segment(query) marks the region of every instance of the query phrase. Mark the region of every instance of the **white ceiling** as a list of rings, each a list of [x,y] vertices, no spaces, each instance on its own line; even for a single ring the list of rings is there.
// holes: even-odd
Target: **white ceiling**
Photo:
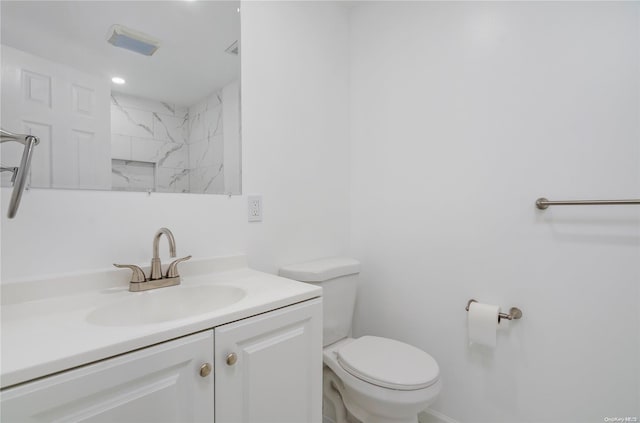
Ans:
[[[2,1],[0,3],[1,30],[0,34],[2,43],[109,80],[114,76],[121,76],[128,82],[122,86],[114,86],[114,90],[134,95],[182,105],[191,105],[230,82],[239,78],[241,57],[227,54],[224,50],[240,37],[239,1]],[[106,41],[108,30],[114,24],[120,24],[159,39],[161,46],[153,56],[148,57],[113,46]]]

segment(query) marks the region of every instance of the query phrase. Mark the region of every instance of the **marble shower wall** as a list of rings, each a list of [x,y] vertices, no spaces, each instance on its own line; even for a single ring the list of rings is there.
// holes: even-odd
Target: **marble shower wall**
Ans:
[[[117,190],[206,193],[210,194],[239,193],[240,164],[239,147],[239,86],[237,82],[233,82],[221,90],[215,92],[196,104],[188,107],[182,107],[114,92],[111,96],[112,189]],[[224,113],[229,123],[229,134],[225,134],[223,119]],[[227,143],[229,163],[225,163],[225,142],[234,143],[233,147]],[[227,167],[227,176],[232,176],[227,187],[225,183],[225,167]],[[229,106],[223,103],[223,98],[231,99]]]
[[[189,192],[189,147],[187,143],[189,131],[188,108],[113,92],[111,98],[111,136],[112,158],[112,190],[149,190],[161,192]]]
[[[188,111],[189,119],[189,131],[188,138],[190,177],[190,192],[194,193],[225,194],[224,154],[223,105],[222,92],[218,90],[200,102],[190,107]]]

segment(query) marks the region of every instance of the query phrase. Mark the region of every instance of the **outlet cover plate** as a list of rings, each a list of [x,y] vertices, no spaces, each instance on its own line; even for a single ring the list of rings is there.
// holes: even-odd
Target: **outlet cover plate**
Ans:
[[[248,217],[248,222],[258,222],[262,221],[262,196],[258,195],[247,195]]]

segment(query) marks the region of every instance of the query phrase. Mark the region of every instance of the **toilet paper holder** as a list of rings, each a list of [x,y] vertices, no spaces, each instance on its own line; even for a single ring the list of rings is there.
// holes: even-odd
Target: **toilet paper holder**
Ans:
[[[499,313],[498,316],[498,323],[499,323],[501,319],[513,320],[514,319],[520,319],[522,316],[522,312],[519,308],[515,307],[511,307],[508,314],[504,313]],[[474,299],[470,299],[467,303],[465,309],[468,313],[471,303],[475,302],[479,302],[478,301]]]

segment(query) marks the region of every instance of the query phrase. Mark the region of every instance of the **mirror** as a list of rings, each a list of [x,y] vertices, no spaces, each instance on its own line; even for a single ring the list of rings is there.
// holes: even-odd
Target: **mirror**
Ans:
[[[222,194],[241,194],[240,119],[240,1],[4,1],[0,2],[2,79],[0,124],[4,130],[36,135],[41,141],[34,151],[28,183],[30,187]],[[17,166],[21,154],[20,147],[5,142],[1,148],[2,166]],[[10,175],[2,172],[2,186],[11,186]]]

